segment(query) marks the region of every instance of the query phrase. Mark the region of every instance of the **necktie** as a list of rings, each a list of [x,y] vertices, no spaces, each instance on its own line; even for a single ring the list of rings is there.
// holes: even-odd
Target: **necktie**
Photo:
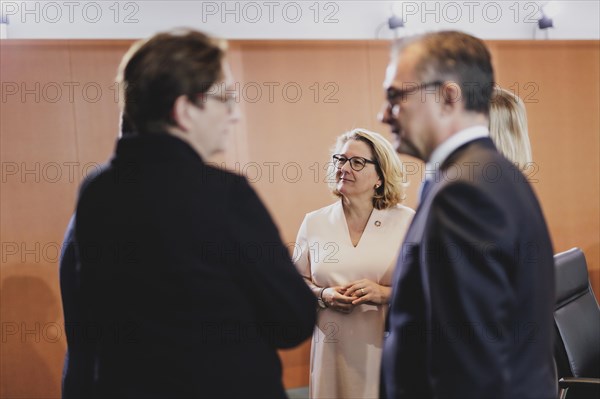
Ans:
[[[427,195],[431,189],[433,185],[432,179],[425,179],[422,183],[420,187],[419,194],[419,203],[422,203]]]

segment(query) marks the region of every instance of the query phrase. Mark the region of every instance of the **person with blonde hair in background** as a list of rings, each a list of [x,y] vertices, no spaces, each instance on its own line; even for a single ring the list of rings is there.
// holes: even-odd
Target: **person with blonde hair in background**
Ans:
[[[495,87],[490,101],[490,137],[500,152],[508,159],[517,165],[520,170],[525,170],[532,161],[531,147],[528,134],[526,110],[523,101],[516,95],[507,90],[503,89],[499,87]]]
[[[310,398],[373,398],[378,397],[384,325],[391,289],[391,283],[399,248],[414,214],[413,210],[400,204],[404,198],[404,176],[401,162],[390,143],[379,134],[362,129],[356,129],[339,136],[332,154],[335,177],[330,183],[331,192],[340,199],[333,204],[307,214],[299,230],[294,258],[298,269],[318,300],[319,310],[313,336],[311,356]]]

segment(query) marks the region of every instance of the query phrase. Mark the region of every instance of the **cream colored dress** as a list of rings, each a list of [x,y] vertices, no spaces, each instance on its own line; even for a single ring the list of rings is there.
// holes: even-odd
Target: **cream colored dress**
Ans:
[[[359,243],[355,248],[351,241],[341,201],[307,214],[299,230],[294,257],[299,272],[319,287],[342,286],[354,281],[365,278],[386,286],[390,286],[401,244],[414,214],[412,209],[400,205],[386,210],[373,210]],[[348,315],[329,309],[319,309],[316,326],[313,335],[310,365],[310,397],[321,399],[377,398],[379,393],[380,366],[382,351],[383,332],[387,305],[374,305],[364,304],[357,307]]]

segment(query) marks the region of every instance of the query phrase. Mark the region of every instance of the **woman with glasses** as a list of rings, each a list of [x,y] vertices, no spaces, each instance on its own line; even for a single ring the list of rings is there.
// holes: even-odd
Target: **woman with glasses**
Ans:
[[[404,177],[401,162],[389,142],[380,135],[363,129],[356,129],[339,136],[332,155],[335,178],[330,184],[333,194],[340,199],[333,204],[307,214],[300,228],[297,238],[295,260],[298,269],[318,300],[319,308],[317,323],[313,336],[311,360],[310,398],[374,398],[379,396],[379,379],[385,316],[391,292],[391,280],[402,241],[415,211],[400,204],[404,198]]]

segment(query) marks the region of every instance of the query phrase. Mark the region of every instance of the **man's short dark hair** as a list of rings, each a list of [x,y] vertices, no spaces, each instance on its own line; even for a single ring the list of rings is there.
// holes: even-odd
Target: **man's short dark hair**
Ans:
[[[413,45],[420,45],[422,52],[415,71],[417,78],[429,82],[438,80],[443,81],[452,81],[460,86],[465,109],[489,115],[489,105],[494,85],[494,74],[489,51],[483,41],[473,36],[457,31],[441,31],[399,40],[394,47],[394,56],[398,55],[405,49]]]
[[[218,81],[223,78],[222,62],[225,55],[226,42],[212,38],[200,32],[191,30],[181,30],[158,34],[147,40],[136,42],[122,59],[117,79],[121,88],[124,125],[137,134],[162,133],[169,126],[174,124],[172,117],[172,111],[175,100],[182,95],[188,96],[192,101],[196,101],[198,94],[205,93]]]

